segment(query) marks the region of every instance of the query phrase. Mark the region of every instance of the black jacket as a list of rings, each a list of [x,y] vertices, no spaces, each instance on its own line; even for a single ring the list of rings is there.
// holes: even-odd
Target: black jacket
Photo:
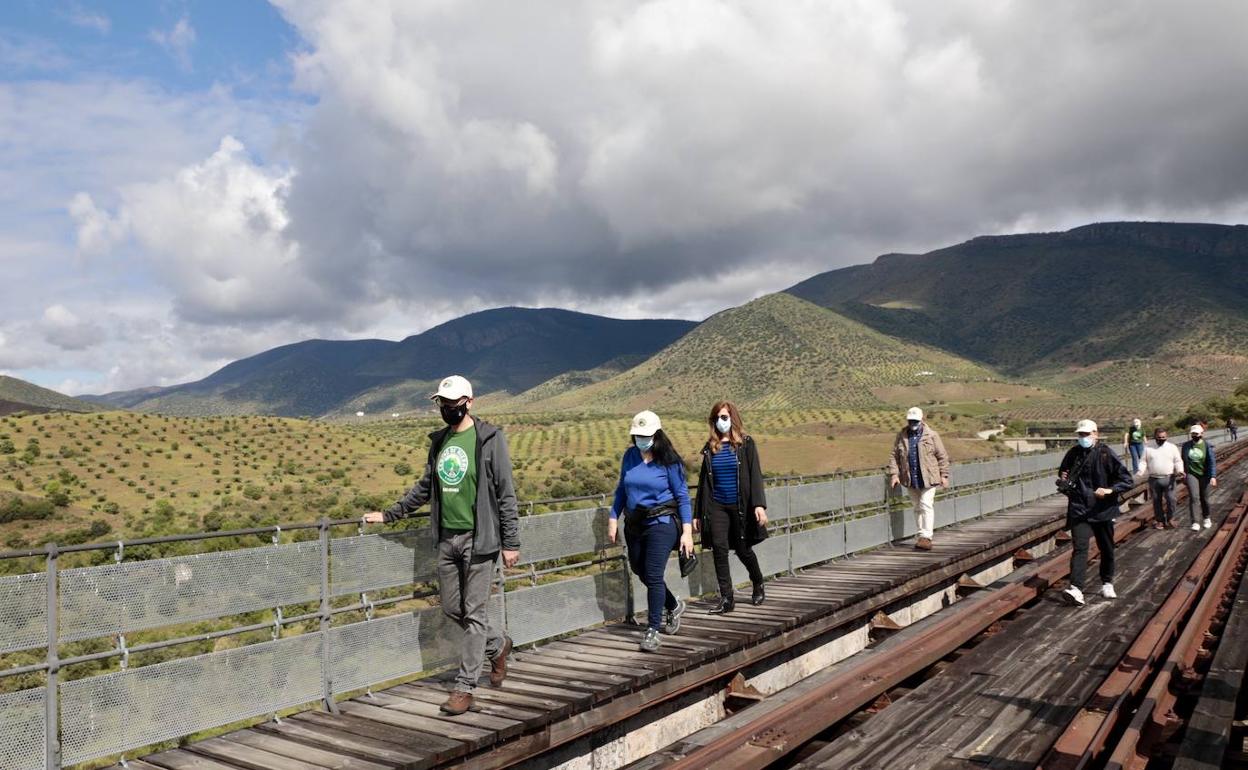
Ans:
[[[1068,498],[1067,527],[1081,521],[1098,522],[1110,521],[1119,514],[1120,495],[1135,486],[1130,472],[1112,448],[1100,442],[1089,449],[1084,449],[1077,445],[1068,450],[1059,467],[1059,472],[1072,472],[1089,452],[1094,454],[1082,464],[1077,480],[1078,488],[1076,493]],[[1103,498],[1097,498],[1094,493],[1097,488],[1110,488],[1115,492]]]
[[[487,554],[501,550],[519,550],[518,508],[507,441],[501,429],[478,418],[474,418],[477,435],[475,458],[478,476],[473,552]],[[440,483],[435,469],[437,455],[453,429],[447,427],[430,434],[431,444],[422,478],[398,501],[384,512],[384,521],[390,522],[410,515],[427,502],[429,506],[433,531],[440,537]]]
[[[751,545],[763,541],[768,535],[765,526],[760,526],[753,512],[756,507],[767,508],[763,477],[757,447],[752,437],[746,435],[742,446],[737,453],[738,477],[738,514],[745,524],[741,529],[746,541]],[[705,542],[709,542],[710,517],[709,513],[713,498],[712,460],[709,441],[702,449],[702,463],[694,507],[694,516],[699,519]]]

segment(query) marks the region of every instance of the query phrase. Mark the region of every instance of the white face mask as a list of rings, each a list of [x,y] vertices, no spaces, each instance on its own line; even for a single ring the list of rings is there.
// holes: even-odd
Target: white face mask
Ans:
[[[717,418],[716,427],[719,433],[725,435],[729,434],[731,427],[731,419],[722,416]]]
[[[653,446],[654,442],[653,437],[648,437],[636,436],[634,439],[635,444],[640,451],[649,451]]]

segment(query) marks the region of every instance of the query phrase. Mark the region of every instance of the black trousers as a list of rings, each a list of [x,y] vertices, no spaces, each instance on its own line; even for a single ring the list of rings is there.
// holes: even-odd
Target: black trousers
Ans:
[[[1163,523],[1170,523],[1174,517],[1177,507],[1173,477],[1149,477],[1149,489],[1152,494],[1156,521]]]
[[[1071,530],[1073,545],[1070,574],[1070,584],[1074,587],[1082,589],[1086,573],[1090,540],[1094,537],[1100,553],[1099,570],[1102,583],[1112,583],[1114,576],[1114,545],[1113,533],[1114,525],[1112,521],[1100,522],[1081,521],[1075,524]]]
[[[750,544],[746,542],[738,506],[734,505],[725,505],[712,500],[709,511],[711,542],[713,557],[720,596],[726,598],[733,596],[733,584],[728,556],[729,548],[733,549],[746,569],[752,582],[756,585],[761,584],[763,580],[757,557]]]

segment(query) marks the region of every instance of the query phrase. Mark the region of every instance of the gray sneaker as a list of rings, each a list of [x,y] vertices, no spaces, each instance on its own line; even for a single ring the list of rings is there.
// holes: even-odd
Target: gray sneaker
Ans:
[[[669,610],[665,609],[664,614],[663,633],[669,635],[673,635],[678,632],[680,625],[680,617],[684,612],[686,608],[686,603],[682,600],[678,600],[675,608]]]
[[[659,650],[661,642],[660,643],[659,633],[657,629],[648,628],[645,633],[639,647],[642,652],[655,652]]]

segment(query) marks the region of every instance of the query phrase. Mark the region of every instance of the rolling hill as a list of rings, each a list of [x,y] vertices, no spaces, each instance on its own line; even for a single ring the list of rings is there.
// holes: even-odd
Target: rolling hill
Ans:
[[[746,408],[761,409],[812,407],[871,408],[887,406],[871,390],[886,385],[917,385],[927,382],[986,380],[996,377],[990,369],[926,346],[895,339],[848,318],[788,294],[773,294],[712,316],[694,330],[639,365],[620,374],[560,393],[546,384],[509,402],[508,407],[541,410],[631,411],[646,408],[699,412],[718,398],[730,398]]]
[[[200,381],[166,388],[111,394],[94,398],[102,403],[149,412],[184,416],[246,414],[286,416],[318,416],[338,413],[403,411],[428,408],[427,396],[437,381],[452,371],[471,378],[477,394],[518,393],[570,371],[590,370],[624,357],[645,358],[688,332],[696,324],[678,320],[620,320],[555,309],[500,308],[469,314],[398,342],[377,340],[336,341],[312,340],[279,347],[228,365]]]
[[[1244,356],[1248,325],[1248,226],[1122,222],[1094,224],[1058,233],[982,237],[924,254],[887,254],[872,263],[826,272],[789,288],[788,293],[853,318],[881,332],[934,346],[1015,374],[1046,372],[1132,358],[1162,359],[1195,355]]]
[[[85,412],[98,411],[99,407],[86,401],[70,397],[57,392],[14,377],[0,375],[0,414],[10,414],[18,412],[50,412],[54,411]]]

